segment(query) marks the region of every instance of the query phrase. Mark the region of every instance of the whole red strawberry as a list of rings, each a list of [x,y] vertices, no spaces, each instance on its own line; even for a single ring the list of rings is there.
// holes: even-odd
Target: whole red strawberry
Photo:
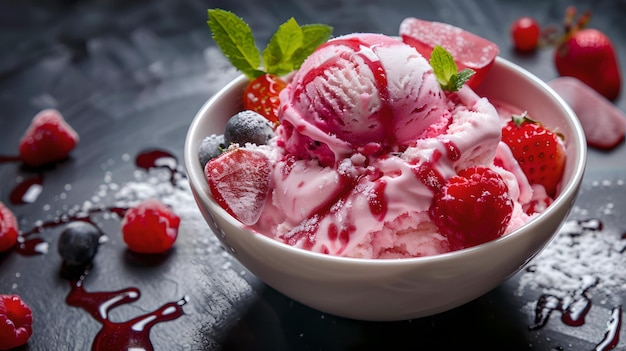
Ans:
[[[503,234],[511,218],[513,207],[513,203],[506,184],[500,175],[487,167],[471,167],[459,172],[457,176],[450,178],[440,190],[436,192],[429,210],[430,216],[442,235],[446,237],[452,250],[457,250],[478,245],[496,239]]]
[[[542,124],[529,118],[524,115],[514,115],[502,130],[502,141],[508,145],[511,151],[527,178],[530,184],[538,184],[543,186],[550,197],[554,198],[559,184],[563,175],[566,157],[563,143],[560,136],[544,127]]]
[[[278,123],[278,109],[280,104],[279,93],[285,88],[287,84],[284,80],[277,76],[272,74],[263,74],[250,82],[245,89],[243,97],[243,107],[247,110],[252,110],[262,115],[270,121],[274,123]]]
[[[264,207],[269,192],[271,167],[269,159],[261,152],[248,149],[237,148],[228,151],[208,162],[205,167],[205,173],[212,196],[220,206],[244,224],[249,225],[256,223]]]
[[[17,221],[14,215],[9,208],[8,208],[0,201],[0,252],[8,250],[16,244],[18,236],[18,226]]]
[[[610,39],[603,33],[596,29],[584,28],[589,20],[589,13],[583,15],[576,25],[572,25],[575,9],[569,8],[565,19],[566,28],[565,37],[556,48],[554,60],[558,73],[562,76],[571,76],[577,78],[591,87],[608,99],[613,100],[618,97],[621,87],[621,74],[614,47]]]
[[[0,350],[8,350],[26,344],[32,333],[32,312],[29,306],[17,295],[0,295]]]
[[[48,109],[40,112],[34,117],[29,127],[20,141],[19,148],[19,153],[21,161],[28,166],[37,167],[50,163],[60,161],[66,158],[76,145],[79,140],[78,134],[64,119],[58,110]]]

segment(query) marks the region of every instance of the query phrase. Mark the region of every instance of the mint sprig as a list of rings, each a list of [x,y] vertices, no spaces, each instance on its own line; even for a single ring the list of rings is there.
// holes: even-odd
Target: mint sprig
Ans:
[[[208,22],[212,35],[218,46],[231,63],[247,77],[253,79],[265,73],[275,74],[281,76],[299,68],[304,60],[320,45],[329,39],[332,34],[332,27],[320,24],[315,24],[300,26],[295,19],[291,18],[282,24],[273,35],[262,53],[256,45],[254,37],[250,28],[246,22],[232,12],[220,9],[208,9]]]
[[[433,48],[429,62],[437,79],[443,90],[453,92],[457,91],[475,74],[474,70],[467,68],[459,71],[452,55],[445,49],[438,45]]]

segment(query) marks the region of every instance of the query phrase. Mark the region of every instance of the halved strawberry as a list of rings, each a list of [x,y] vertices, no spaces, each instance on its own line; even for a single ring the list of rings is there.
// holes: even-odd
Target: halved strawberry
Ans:
[[[516,159],[531,185],[538,184],[543,186],[550,197],[554,198],[556,194],[557,188],[563,176],[566,156],[564,146],[560,136],[544,127],[541,123],[527,118],[525,115],[519,116],[514,115],[502,130],[502,141],[508,145],[515,159]]]
[[[217,158],[213,159],[206,164],[205,173],[212,196],[220,206],[244,224],[251,225],[257,222],[264,207],[270,188],[270,180],[271,166],[270,161],[266,155],[259,151],[240,148],[235,148],[224,153]]]
[[[473,88],[477,87],[484,78],[499,52],[499,48],[495,43],[459,28],[448,24],[437,22],[423,20],[409,17],[403,20],[400,26],[399,33],[402,39],[405,43],[415,47],[418,52],[428,60],[434,47],[438,45],[447,50],[453,57],[460,71],[468,67],[476,72],[472,78],[468,81],[468,85]]]
[[[243,96],[243,107],[247,110],[252,110],[262,115],[273,123],[278,123],[278,109],[280,104],[279,95],[280,91],[286,87],[287,83],[278,76],[270,74],[263,74],[250,82],[245,89]]]
[[[504,233],[512,215],[513,203],[506,184],[500,175],[487,167],[471,167],[459,172],[457,176],[450,178],[440,190],[435,193],[429,211],[430,216],[442,235],[446,237],[452,250],[457,250],[481,244],[496,239]]]
[[[79,141],[79,137],[77,133],[64,119],[59,111],[52,109],[47,109],[38,113],[33,119],[29,127],[20,141],[19,148],[19,153],[21,161],[28,166],[37,167],[50,163],[60,161],[66,158]]]

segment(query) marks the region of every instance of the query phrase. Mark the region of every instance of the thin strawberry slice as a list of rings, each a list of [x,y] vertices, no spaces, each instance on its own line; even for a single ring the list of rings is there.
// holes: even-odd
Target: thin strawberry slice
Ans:
[[[572,77],[559,77],[549,82],[549,84],[570,106],[577,116],[581,124],[589,146],[604,150],[609,150],[614,148],[619,145],[624,141],[626,132],[626,114],[603,96],[587,85],[576,78]]]
[[[33,119],[29,127],[20,141],[19,148],[20,159],[27,165],[33,167],[38,167],[50,163],[60,161],[66,158],[72,149],[74,149],[79,140],[78,134],[64,119],[59,111],[52,109],[47,109],[38,113]]]
[[[470,68],[476,72],[474,76],[466,83],[473,88],[477,87],[484,78],[494,62],[496,57],[499,53],[499,49],[496,44],[486,39],[457,27],[443,23],[423,20],[409,17],[403,20],[400,26],[399,33],[402,39],[405,43],[415,47],[418,52],[428,60],[434,47],[440,45],[449,52],[454,58],[459,70]]]
[[[205,173],[213,198],[228,212],[244,224],[251,225],[257,222],[262,212],[269,192],[271,167],[270,160],[261,152],[248,149],[236,148],[223,154],[219,157],[208,162],[205,168]]]

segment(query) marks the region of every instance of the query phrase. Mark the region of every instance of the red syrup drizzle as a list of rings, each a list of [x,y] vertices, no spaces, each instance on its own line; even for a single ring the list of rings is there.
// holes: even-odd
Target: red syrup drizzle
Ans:
[[[35,202],[42,190],[43,186],[43,175],[40,171],[37,175],[25,179],[15,186],[11,192],[8,200],[13,204],[18,205]],[[0,155],[0,163],[22,162],[19,156],[10,156]]]
[[[587,295],[587,290],[597,285],[599,280],[597,280],[581,292],[570,295],[567,300],[567,304],[563,303],[565,299],[549,294],[544,294],[540,296],[535,307],[534,325],[529,326],[529,330],[537,330],[543,328],[547,323],[553,311],[561,311],[561,321],[568,326],[578,327],[584,325],[586,317],[592,306],[592,301]],[[619,342],[619,335],[621,330],[622,320],[622,307],[618,306],[612,309],[609,321],[607,323],[607,329],[601,341],[595,346],[594,351],[606,351],[613,350]],[[590,219],[578,221],[579,226],[581,230],[576,232],[563,233],[563,235],[579,236],[584,235],[585,231],[601,231],[603,228],[603,223],[597,219]],[[626,232],[621,238],[626,240]]]
[[[109,311],[118,306],[136,301],[141,297],[139,289],[132,287],[116,291],[104,292],[89,292],[85,290],[83,283],[87,272],[78,279],[70,281],[71,289],[66,298],[66,303],[70,306],[81,308],[90,314],[102,327],[94,339],[92,346],[92,351],[117,350],[141,350],[150,351],[154,349],[149,336],[151,328],[157,323],[174,320],[182,316],[184,312],[182,308],[188,301],[187,296],[175,302],[169,302],[152,312],[134,318],[125,322],[113,322],[108,319]]]
[[[135,163],[137,167],[147,170],[154,168],[162,168],[170,170],[170,182],[173,186],[177,186],[177,177],[185,178],[186,176],[184,172],[179,169],[179,165],[176,157],[172,154],[170,152],[158,149],[152,149],[148,150],[145,150],[139,153],[135,159]]]

